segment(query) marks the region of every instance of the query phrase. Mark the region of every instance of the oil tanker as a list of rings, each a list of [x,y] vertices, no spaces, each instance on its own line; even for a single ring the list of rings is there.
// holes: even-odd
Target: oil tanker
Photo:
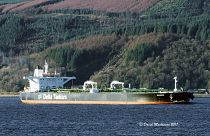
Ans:
[[[185,103],[189,103],[194,97],[192,92],[185,91],[177,89],[177,77],[174,77],[175,82],[175,86],[174,90],[167,90],[162,88],[158,89],[148,89],[144,88],[136,89],[124,88],[124,83],[117,81],[111,81],[110,88],[103,90],[97,88],[97,83],[92,81],[86,81],[82,87],[84,88],[64,89],[64,84],[72,80],[76,80],[76,77],[64,77],[60,76],[60,74],[56,72],[52,74],[48,72],[48,65],[46,61],[43,69],[37,66],[37,67],[34,71],[34,76],[23,77],[29,81],[29,87],[25,88],[24,91],[20,92],[20,99],[23,103],[28,104],[168,104]]]

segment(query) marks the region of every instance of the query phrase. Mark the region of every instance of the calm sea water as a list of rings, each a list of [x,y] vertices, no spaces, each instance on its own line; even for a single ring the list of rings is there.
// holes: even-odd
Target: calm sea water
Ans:
[[[81,136],[79,135],[96,136],[101,136],[105,135],[109,136],[116,135],[122,136],[131,135],[146,135],[144,136],[153,135],[187,135],[210,136],[210,98],[196,98],[192,104],[162,105],[27,105],[20,103],[19,98],[17,97],[0,97],[0,135],[9,135],[14,136],[18,135],[22,136],[27,135],[48,135],[52,136],[57,135]]]

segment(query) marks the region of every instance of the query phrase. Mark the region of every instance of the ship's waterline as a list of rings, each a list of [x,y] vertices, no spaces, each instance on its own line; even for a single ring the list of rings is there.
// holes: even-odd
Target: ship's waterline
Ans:
[[[173,104],[173,102],[130,102],[114,101],[60,101],[44,100],[23,100],[21,101],[25,104],[93,104],[108,105],[130,105],[145,104]]]

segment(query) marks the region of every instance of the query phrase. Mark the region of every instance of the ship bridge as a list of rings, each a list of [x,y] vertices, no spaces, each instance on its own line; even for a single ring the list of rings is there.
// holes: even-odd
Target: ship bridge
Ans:
[[[60,74],[55,71],[55,73],[53,74],[49,73],[48,70],[48,65],[46,61],[45,62],[44,69],[45,70],[41,69],[38,65],[34,71],[34,75],[33,76],[23,77],[23,79],[28,79],[29,81],[29,88],[26,90],[24,91],[32,92],[47,91],[51,89],[59,88],[63,88],[66,83],[72,80],[74,80],[77,78],[73,76],[71,77],[63,77],[57,76]]]

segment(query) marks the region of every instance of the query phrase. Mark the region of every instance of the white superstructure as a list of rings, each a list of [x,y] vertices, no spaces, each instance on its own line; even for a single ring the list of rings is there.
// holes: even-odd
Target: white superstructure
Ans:
[[[122,90],[124,87],[124,82],[114,81],[112,81],[110,85],[110,89],[116,89],[115,85],[120,85]]]
[[[65,84],[71,80],[77,79],[75,78],[77,77],[61,77],[59,76],[60,74],[56,72],[53,74],[48,73],[48,65],[46,61],[45,60],[44,70],[40,68],[39,69],[39,65],[34,71],[34,75],[33,76],[23,77],[24,79],[28,79],[29,81],[29,88],[26,90],[24,91],[33,92],[46,91],[55,88],[63,88]]]
[[[89,90],[90,93],[98,93],[99,91],[97,88],[97,82],[90,81],[86,81],[85,83],[84,81],[83,89],[84,91]]]

